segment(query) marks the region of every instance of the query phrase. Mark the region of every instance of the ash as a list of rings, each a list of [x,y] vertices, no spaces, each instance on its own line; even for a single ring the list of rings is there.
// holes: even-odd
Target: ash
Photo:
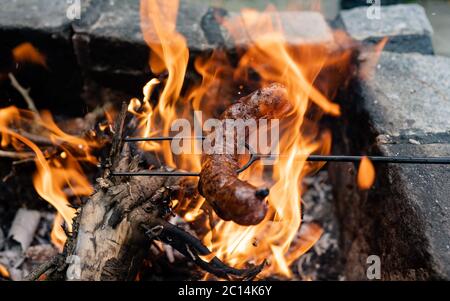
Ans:
[[[7,270],[9,275],[0,272],[0,281],[7,280],[21,281],[33,270],[38,266],[50,260],[59,252],[52,244],[50,240],[50,234],[55,216],[55,214],[50,212],[40,211],[38,219],[38,224],[35,231],[24,231],[20,234],[20,238],[18,242],[14,237],[9,237],[2,229],[2,225],[0,225],[0,269]],[[28,236],[31,243],[26,245],[24,250],[20,240]],[[23,228],[26,229],[25,225]]]
[[[298,237],[300,240],[302,229],[310,224],[317,224],[322,227],[323,233],[320,239],[307,253],[303,255],[290,266],[294,276],[292,280],[343,280],[341,256],[338,244],[339,230],[333,204],[332,186],[328,182],[328,171],[321,171],[315,175],[304,179],[303,212],[302,226],[298,233]],[[33,237],[30,245],[25,251],[18,248],[16,243],[12,242],[7,236],[9,228],[4,224],[0,226],[0,265],[9,270],[9,277],[0,274],[0,280],[21,280],[38,265],[51,259],[58,251],[51,245],[50,234],[55,214],[41,211],[39,224],[35,232],[31,233]],[[141,273],[141,280],[184,280],[201,279],[204,274],[175,250],[161,244],[154,244],[150,250],[153,256],[159,255],[159,259],[148,265]],[[189,231],[189,226],[179,218],[170,222],[185,227]],[[270,277],[279,280],[287,280]]]
[[[342,271],[342,265],[341,255],[338,243],[339,239],[339,231],[338,222],[335,213],[333,201],[332,187],[328,181],[328,171],[321,171],[313,176],[305,178],[303,182],[304,187],[303,204],[303,216],[302,225],[298,232],[297,239],[301,239],[302,235],[302,230],[312,224],[320,225],[323,230],[323,234],[317,243],[306,253],[293,263],[290,267],[294,276],[290,279],[286,279],[276,276],[272,276],[262,280],[295,280],[302,281],[309,280],[313,281],[330,280],[345,280]],[[204,273],[175,250],[168,249],[161,245],[154,245],[151,250],[158,260],[152,262],[152,267],[143,274],[143,279],[148,280],[197,280],[204,279]],[[171,220],[172,223],[184,229],[189,232],[191,227],[178,217]],[[214,280],[219,280],[210,275],[205,279]],[[295,246],[296,241],[292,242]]]
[[[302,227],[306,227],[312,223],[319,224],[323,230],[323,234],[317,243],[305,254],[300,257],[291,267],[298,280],[344,280],[341,257],[339,246],[339,230],[333,202],[332,186],[328,182],[328,171],[321,171],[315,175],[304,179],[303,214]]]

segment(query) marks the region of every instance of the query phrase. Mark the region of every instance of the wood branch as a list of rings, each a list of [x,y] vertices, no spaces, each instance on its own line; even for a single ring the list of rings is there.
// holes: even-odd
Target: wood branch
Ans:
[[[135,280],[144,259],[148,258],[151,244],[156,239],[172,246],[203,269],[225,279],[230,275],[248,279],[252,278],[261,270],[263,265],[243,270],[234,269],[227,266],[217,258],[213,258],[209,263],[200,258],[211,253],[198,239],[166,221],[172,216],[171,199],[182,200],[188,198],[194,199],[199,196],[197,189],[197,179],[178,177],[112,177],[111,171],[126,171],[137,172],[143,170],[139,165],[141,158],[140,154],[133,151],[128,143],[123,144],[124,129],[128,106],[124,104],[116,124],[114,138],[103,176],[97,180],[95,192],[78,212],[73,224],[73,230],[66,243],[63,256],[67,260],[60,260],[56,267],[49,266],[51,279],[80,280],[107,280],[114,281]],[[161,170],[168,170],[162,166]]]
[[[207,263],[200,257],[212,254],[199,240],[183,230],[166,221],[171,215],[170,203],[172,198],[187,197],[195,198],[197,194],[191,196],[192,186],[197,184],[191,179],[179,177],[133,177],[116,184],[104,178],[100,179],[97,191],[82,208],[75,221],[74,232],[66,246],[66,255],[78,258],[68,267],[68,271],[78,271],[78,274],[69,273],[67,280],[92,280],[125,281],[134,280],[144,259],[149,256],[150,245],[153,240],[159,240],[170,245],[207,272],[226,279],[252,279],[260,272],[265,263],[248,269],[235,269],[228,266],[215,257]],[[124,168],[129,148],[126,143],[123,148],[121,161],[117,164]],[[135,158],[128,162],[128,168],[132,171],[138,171]]]
[[[114,184],[109,178],[102,178],[98,180],[97,191],[82,208],[76,219],[73,236],[68,244],[67,254],[75,256],[79,259],[68,268],[73,270],[77,269],[81,272],[72,279],[80,280],[134,280],[143,260],[147,256],[151,241],[146,235],[143,226],[156,219],[165,218],[170,211],[169,207],[171,195],[171,190],[169,186],[175,184],[173,179],[161,177],[133,177]],[[119,170],[123,168],[131,170],[137,170],[137,158],[130,158],[129,147],[126,143],[121,152],[122,156],[117,164]],[[81,267],[75,267],[79,263]]]
[[[34,158],[35,154],[30,152],[16,152],[0,150],[0,157],[4,158],[17,159],[21,160],[25,159]]]
[[[36,114],[36,118],[40,118],[39,112],[36,107],[32,98],[31,98],[29,94],[29,90],[28,90],[21,86],[21,84],[20,84],[12,73],[9,73],[8,75],[10,79],[11,83],[11,84],[21,95],[24,99],[30,111],[34,112]]]
[[[69,134],[75,135],[79,135],[87,132],[95,128],[100,122],[105,121],[106,113],[112,111],[113,107],[112,103],[104,103],[104,104],[95,108],[91,111],[86,114],[82,117],[70,119],[60,120],[57,125],[65,132]]]
[[[141,226],[147,221],[165,215],[160,206],[166,204],[163,199],[168,196],[160,190],[165,190],[167,178],[157,177],[138,177],[130,179],[109,177],[111,170],[137,170],[139,158],[132,158],[128,143],[123,146],[123,134],[127,108],[126,104],[123,104],[115,129],[115,135],[108,160],[107,167],[103,177],[97,180],[98,184],[96,192],[81,209],[74,222],[74,231],[66,246],[65,254],[77,259],[68,266],[68,271],[76,271],[76,273],[68,273],[67,280],[134,280],[143,260],[147,256],[151,241],[146,236]]]
[[[113,227],[109,223],[109,217],[114,209],[114,203],[120,204],[122,198],[135,200],[140,203],[141,198],[149,198],[157,189],[161,188],[160,184],[147,178],[148,191],[141,191],[141,185],[123,183],[99,190],[94,194],[83,208],[77,218],[78,225],[73,237],[73,248],[69,253],[77,258],[68,269],[78,270],[79,274],[69,275],[68,280],[134,280],[143,260],[147,255],[151,243],[145,236],[139,225],[147,220],[154,219],[158,212],[151,203],[145,203],[128,212],[120,222]]]
[[[44,275],[53,269],[57,267],[57,265],[60,260],[60,256],[58,255],[57,255],[49,261],[44,263],[39,266],[29,274],[22,280],[27,281],[33,281],[37,280],[43,275]]]
[[[25,131],[21,129],[20,129],[16,132],[20,135],[28,139],[34,143],[41,146],[56,146],[60,145],[65,142],[63,140],[56,137],[53,141],[47,137],[30,133]]]
[[[71,130],[80,133],[84,133],[95,126],[96,121],[104,116],[107,110],[111,109],[111,104],[105,104],[104,106],[96,108],[95,110],[85,115],[84,118],[79,118],[66,120],[62,123],[61,128],[64,132],[68,132],[67,128],[69,127],[70,122],[78,124],[80,125],[76,128]],[[53,150],[57,151],[57,148],[63,145],[66,141],[57,137],[51,139],[45,136],[34,134],[24,130],[25,129],[10,129],[19,135],[20,135],[26,138],[35,144],[41,147],[46,147],[46,150],[50,151],[49,157],[52,156]],[[13,160],[13,166],[17,166],[28,163],[34,163],[35,159],[35,153],[31,152],[23,152],[0,150],[0,158],[8,158]],[[79,150],[77,147],[71,148],[71,152],[76,155]],[[35,126],[39,126],[41,131],[45,130],[36,122]],[[80,152],[80,156],[84,156],[84,154]],[[70,147],[68,144],[64,147]],[[9,176],[5,177],[9,179]]]
[[[119,113],[118,119],[115,125],[114,134],[115,134],[113,139],[109,157],[107,160],[104,174],[104,178],[109,177],[111,170],[118,168],[117,166],[121,160],[120,160],[121,149],[122,150],[125,121],[127,113],[128,106],[124,101],[122,104],[121,110]],[[122,160],[124,162],[125,166],[127,162],[126,160]]]
[[[266,263],[264,260],[260,265],[251,267],[247,269],[237,269],[230,267],[225,264],[218,258],[214,257],[208,261],[203,260],[201,256],[211,256],[211,251],[196,238],[179,228],[163,220],[156,220],[156,224],[153,225],[153,229],[159,229],[158,234],[153,234],[154,237],[170,245],[195,263],[204,270],[218,277],[226,279],[234,279],[237,277],[242,280],[250,280],[260,273]]]

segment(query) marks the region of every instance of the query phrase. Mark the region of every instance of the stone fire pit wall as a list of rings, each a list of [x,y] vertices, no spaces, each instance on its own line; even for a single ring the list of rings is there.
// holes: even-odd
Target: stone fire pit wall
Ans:
[[[388,35],[389,41],[382,55],[374,77],[370,80],[355,79],[348,93],[340,98],[344,114],[335,124],[334,153],[430,156],[450,156],[450,59],[433,55],[433,48],[431,43],[432,29],[423,9],[417,5],[394,5],[382,8],[381,20],[367,20],[365,7],[343,11],[336,20],[327,21],[317,12],[281,12],[289,43],[326,43],[334,41],[329,25],[345,30],[355,39],[365,44],[373,44]],[[14,0],[3,3],[0,12],[0,39],[3,47],[11,48],[23,42],[31,42],[47,55],[49,68],[43,76],[18,77],[24,85],[31,88],[31,93],[40,108],[44,98],[47,105],[64,110],[75,107],[92,107],[106,100],[122,101],[134,96],[141,96],[142,86],[152,77],[148,67],[148,48],[143,40],[139,24],[139,0],[114,1],[104,0],[82,1],[80,18],[71,20],[66,16],[68,4],[60,0]],[[329,164],[336,197],[336,206],[341,224],[342,239],[341,246],[345,255],[346,279],[366,279],[366,260],[369,255],[378,255],[381,260],[382,280],[399,279],[450,279],[450,172],[447,166],[377,165],[377,182],[369,192],[360,192],[354,187],[356,167],[352,164]],[[177,29],[187,38],[192,57],[222,47],[233,53],[237,45],[245,45],[248,40],[234,41],[213,16],[219,14],[225,18],[233,17],[234,13],[181,0]]]
[[[431,28],[422,9],[416,5],[383,6],[380,21],[367,21],[365,7],[342,12],[340,18],[346,30],[354,37],[370,44],[391,28],[400,36],[392,36],[393,43],[383,51],[373,77],[367,80],[355,79],[342,103],[345,118],[341,118],[335,137],[337,141],[334,152],[368,154],[416,156],[450,156],[450,59],[432,55],[430,40]],[[330,167],[336,194],[336,203],[341,221],[342,245],[347,256],[346,273],[348,279],[366,279],[366,260],[369,255],[376,255],[381,258],[382,280],[450,279],[450,166],[378,164],[376,185],[369,192],[358,192],[354,185],[355,166],[351,164],[334,164]],[[397,12],[402,12],[402,17],[396,17]],[[408,50],[422,50],[417,53]],[[364,27],[356,26],[365,22]],[[408,15],[412,20],[403,18]]]

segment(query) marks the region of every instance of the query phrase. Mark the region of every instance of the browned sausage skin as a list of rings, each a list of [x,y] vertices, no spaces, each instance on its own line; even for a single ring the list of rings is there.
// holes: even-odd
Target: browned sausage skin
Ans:
[[[202,158],[202,170],[200,175],[199,188],[200,193],[205,197],[208,203],[212,206],[219,217],[227,221],[231,220],[241,225],[255,225],[261,222],[266,215],[268,208],[266,198],[270,191],[266,188],[258,188],[244,181],[238,179],[237,171],[240,167],[238,161],[239,157],[237,154],[205,154]],[[222,114],[221,119],[224,125],[226,119],[239,119],[246,120],[253,119],[257,120],[262,119],[272,119],[279,118],[291,110],[287,95],[286,89],[282,86],[278,84],[273,84],[240,99],[232,105]]]

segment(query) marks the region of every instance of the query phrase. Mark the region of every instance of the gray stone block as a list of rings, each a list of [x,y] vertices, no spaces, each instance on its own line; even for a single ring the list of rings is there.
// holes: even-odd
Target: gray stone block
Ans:
[[[367,7],[360,7],[348,10],[344,10],[340,13],[339,22],[350,35],[353,38],[368,44],[374,44],[379,42],[383,37],[389,37],[385,50],[399,52],[418,52],[424,54],[433,54],[432,38],[433,30],[424,10],[420,5],[414,4],[403,4],[401,5],[383,6],[381,9],[380,19],[369,19],[367,16]]]
[[[270,13],[269,14],[275,25],[279,21],[282,27],[284,36],[288,45],[320,44],[324,44],[333,43],[334,39],[333,34],[327,22],[321,13],[309,11],[282,11],[274,14]],[[232,34],[227,31],[226,27],[222,25],[222,31],[225,38],[225,42],[228,49],[233,49],[237,47],[244,47],[251,44],[255,37],[249,29],[246,29],[244,25],[238,27],[237,32]],[[239,13],[229,13],[225,18],[225,22],[231,20],[237,24],[244,24],[243,20]],[[261,30],[259,27],[257,30]]]
[[[148,65],[149,48],[144,41],[140,26],[139,5],[139,0],[129,0],[125,1],[91,1],[85,8],[81,20],[73,24],[74,31],[73,42],[79,63],[84,72],[89,78],[102,81],[101,85],[116,86],[117,82],[125,77],[133,78],[134,82],[139,83],[148,78],[150,73]],[[210,7],[187,0],[181,0],[177,16],[177,29],[186,39],[192,57],[227,45],[230,52],[236,48],[236,44],[229,39],[223,26],[219,23],[221,19],[230,15],[226,10]],[[329,43],[333,41],[333,35],[327,23],[321,14],[313,12],[281,12],[281,18],[287,39],[290,44],[307,44]],[[247,37],[237,43],[241,45],[248,45],[251,41]],[[129,91],[134,90],[136,85],[131,85]],[[160,42],[155,36],[155,44]]]
[[[368,0],[341,0],[341,8],[344,9],[348,9],[361,6],[368,6]],[[402,0],[380,0],[382,6],[383,5],[387,5],[398,4],[402,2]]]
[[[63,36],[69,39],[71,20],[67,18],[66,12],[69,5],[65,1],[57,0],[10,0],[8,1],[2,1],[0,13],[0,30],[6,30],[10,29],[17,30],[37,30],[52,34],[56,36]]]
[[[406,137],[415,137],[421,142],[431,142],[431,137],[442,140],[446,135],[450,136],[450,58],[415,54],[402,54],[383,52],[381,56],[374,76],[371,80],[361,82],[361,98],[363,102],[364,110],[368,112],[373,127],[378,134],[394,136],[399,138]]]
[[[215,13],[225,14],[226,12],[203,5],[185,1],[180,1],[177,19],[177,31],[183,35],[186,39],[191,52],[199,52],[211,50],[217,46],[216,42],[221,42],[222,38],[220,34],[218,22],[216,22]]]
[[[336,188],[337,210],[342,222],[343,248],[347,255],[346,274],[349,279],[366,279],[366,258],[370,255],[378,255],[381,259],[383,280],[409,280],[450,279],[450,169],[447,165],[376,164],[376,182],[370,192],[360,192],[355,185],[356,168],[352,164],[332,165],[332,182]],[[359,80],[351,86],[350,94],[343,106],[345,120],[334,141],[342,141],[335,150],[342,153],[366,153],[387,156],[450,157],[450,97],[450,59],[441,57],[416,54],[403,54],[384,52],[381,56],[374,77],[369,80]]]
[[[148,73],[148,62],[149,48],[144,40],[140,24],[139,0],[128,0],[126,1],[92,1],[86,9],[86,13],[79,22],[74,23],[74,44],[82,67],[86,70],[101,71],[113,73],[128,74],[133,77]],[[210,50],[215,47],[207,41],[201,23],[208,10],[207,6],[181,1],[177,17],[177,30],[186,38],[188,46],[191,52],[198,52]],[[155,36],[155,44],[160,42]]]
[[[391,231],[397,235],[392,237],[400,237],[399,241],[382,246],[384,257],[390,256],[389,262],[400,261],[391,249],[393,245],[400,249],[403,243],[408,247],[403,250],[408,257],[414,254],[421,254],[422,258],[408,259],[411,260],[422,260],[426,265],[427,273],[441,279],[450,279],[450,168],[445,165],[391,165],[388,169],[386,186],[389,187],[383,201],[392,204],[384,207],[391,208],[386,214],[386,225],[399,228]],[[409,156],[443,156],[450,157],[450,144],[431,144],[423,145],[401,144],[380,145],[382,153],[388,156],[404,155]],[[419,242],[414,245],[414,240],[402,241],[401,234],[409,232],[408,236],[416,237]],[[403,215],[402,212],[411,212]]]
[[[132,0],[130,1],[92,1],[87,4],[86,11],[80,20],[73,24],[74,31],[73,40],[75,51],[81,67],[84,72],[95,71],[136,75],[137,73],[144,74],[148,60],[148,47],[144,42],[140,27],[139,4],[139,0]]]
[[[344,272],[347,280],[367,280],[367,258],[372,255],[379,256],[381,263],[381,280],[423,280],[450,279],[450,200],[448,196],[450,192],[450,170],[445,165],[425,165],[375,164],[377,176],[374,187],[369,191],[359,191],[355,183],[357,168],[352,163],[329,164],[331,182],[335,188],[335,203],[341,226],[341,247],[345,257]],[[381,155],[432,156],[450,156],[450,144],[413,145],[409,144],[388,144],[376,146]],[[359,137],[352,137],[353,141],[369,136],[371,132],[363,131]],[[360,149],[356,145],[348,146],[347,152],[356,152]],[[367,125],[352,122],[351,127],[359,127],[365,129]]]
[[[69,5],[66,1],[56,0],[3,0],[0,5],[0,50],[3,55],[1,59],[5,59],[13,48],[22,43],[26,42],[30,43],[45,55],[48,68],[40,68],[31,64],[23,64],[19,66],[17,76],[20,83],[31,90],[31,95],[35,100],[38,108],[50,108],[54,111],[67,111],[69,107],[69,112],[81,112],[81,106],[79,97],[81,88],[81,77],[73,50],[71,38],[71,20],[66,16]],[[6,99],[11,98],[11,94],[20,98],[9,91],[10,95],[3,95],[4,88],[1,97]]]

